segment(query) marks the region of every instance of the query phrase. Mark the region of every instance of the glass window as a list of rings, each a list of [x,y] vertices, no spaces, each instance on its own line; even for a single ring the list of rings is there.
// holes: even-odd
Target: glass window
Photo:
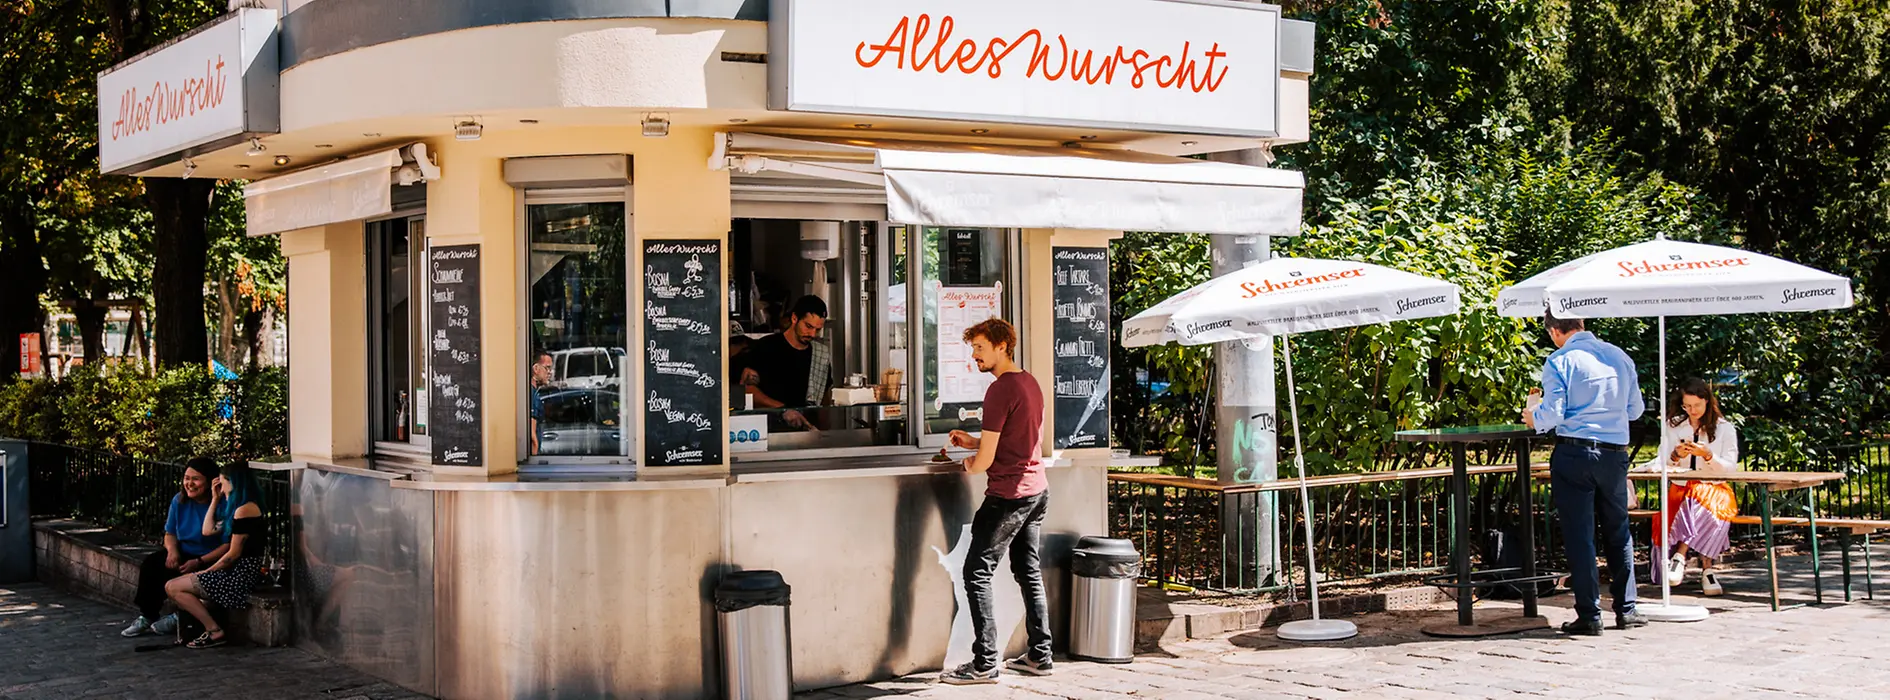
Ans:
[[[937,435],[957,429],[979,430],[984,392],[993,379],[978,369],[962,336],[966,328],[993,317],[1010,317],[1006,280],[1009,235],[1002,230],[923,227],[920,238],[923,309],[923,353],[924,360],[922,406],[926,434]]]
[[[416,261],[424,259],[424,220],[417,218],[400,218],[368,225],[372,273],[370,281],[370,338],[374,360],[374,439],[386,442],[419,442],[418,437],[426,435],[426,352],[412,340],[417,330],[424,327],[427,304],[415,301],[426,297],[426,278]]]
[[[536,204],[528,206],[530,296],[528,313],[531,325],[528,396],[528,450],[531,455],[621,456],[630,454],[629,419],[623,398],[633,381],[622,361],[628,341],[626,269],[626,210],[622,201],[572,204]]]

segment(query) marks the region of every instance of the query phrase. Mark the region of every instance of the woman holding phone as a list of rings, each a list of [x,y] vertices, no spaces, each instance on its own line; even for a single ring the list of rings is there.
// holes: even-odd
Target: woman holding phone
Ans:
[[[1737,503],[1731,487],[1723,482],[1670,481],[1668,520],[1675,546],[1663,570],[1675,586],[1683,580],[1688,553],[1696,554],[1702,559],[1702,592],[1710,597],[1724,593],[1713,570],[1714,562],[1729,546],[1730,519],[1737,514]],[[1683,381],[1670,400],[1669,420],[1661,448],[1666,468],[1673,473],[1704,469],[1727,471],[1740,469],[1737,430],[1722,414],[1716,397],[1708,383],[1696,377]],[[1653,538],[1655,546],[1664,552],[1662,532],[1657,528]],[[1648,466],[1657,471],[1661,465],[1651,462]]]
[[[220,534],[228,538],[228,547],[218,559],[204,570],[171,580],[166,586],[166,592],[179,609],[193,617],[204,626],[205,632],[186,645],[193,650],[222,646],[226,641],[226,635],[208,609],[206,602],[214,603],[227,610],[247,608],[250,593],[263,582],[263,557],[268,547],[268,532],[261,504],[262,491],[251,469],[245,464],[237,463],[224,468],[214,483],[211,504],[204,517],[201,530],[205,535]]]

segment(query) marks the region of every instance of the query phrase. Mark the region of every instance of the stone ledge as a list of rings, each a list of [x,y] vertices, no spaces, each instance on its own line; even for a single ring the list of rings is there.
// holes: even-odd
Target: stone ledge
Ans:
[[[37,564],[37,579],[65,593],[134,611],[134,601],[141,562],[147,556],[162,549],[155,545],[134,540],[97,525],[78,520],[44,520],[33,523]],[[293,603],[290,591],[275,586],[256,590],[251,596],[249,609],[225,612],[238,640],[269,647],[287,646],[291,642]]]
[[[1137,650],[1144,653],[1158,651],[1163,643],[1216,637],[1232,632],[1270,627],[1294,620],[1311,619],[1310,601],[1291,603],[1254,603],[1223,606],[1192,599],[1174,602],[1166,601],[1164,591],[1138,588]],[[1449,599],[1439,588],[1419,586],[1365,594],[1321,597],[1321,612],[1328,617],[1343,617],[1390,610],[1426,607]]]

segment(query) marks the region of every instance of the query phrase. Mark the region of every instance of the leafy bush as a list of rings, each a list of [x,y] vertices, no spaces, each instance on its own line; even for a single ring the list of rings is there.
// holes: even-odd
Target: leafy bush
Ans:
[[[1167,453],[1176,456],[1171,461],[1194,460],[1193,451],[1199,438],[1202,463],[1214,465],[1212,411],[1202,412],[1203,402],[1208,399],[1212,362],[1209,348],[1171,345],[1125,349],[1118,340],[1112,344],[1112,419],[1115,443],[1139,453]],[[1208,236],[1196,234],[1180,235],[1130,232],[1118,243],[1111,258],[1112,328],[1118,329],[1129,317],[1211,277]],[[1166,384],[1160,392],[1142,386]]]
[[[1536,335],[1523,322],[1498,316],[1494,303],[1496,292],[1508,283],[1512,267],[1506,252],[1489,244],[1491,224],[1452,206],[1459,185],[1444,177],[1426,176],[1413,181],[1386,181],[1365,201],[1327,201],[1328,222],[1311,227],[1303,236],[1276,242],[1279,255],[1359,260],[1454,282],[1462,287],[1463,311],[1456,316],[1293,335],[1295,375],[1309,473],[1371,469],[1393,457],[1392,431],[1446,424],[1513,423],[1542,354]],[[1281,425],[1281,445],[1291,445],[1290,425]],[[1280,381],[1280,404],[1286,406],[1285,381]]]
[[[228,459],[261,459],[285,453],[287,445],[287,374],[282,368],[253,370],[237,380],[218,380],[205,368],[172,369],[150,377],[134,372],[101,372],[82,366],[61,380],[27,379],[0,386],[0,436],[70,445],[160,461],[179,461],[200,455]]]

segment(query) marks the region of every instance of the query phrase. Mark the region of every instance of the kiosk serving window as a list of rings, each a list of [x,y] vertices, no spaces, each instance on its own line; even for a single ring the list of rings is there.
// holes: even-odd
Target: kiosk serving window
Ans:
[[[623,457],[633,453],[629,393],[633,388],[634,371],[625,360],[629,334],[627,314],[626,207],[623,201],[563,201],[546,197],[528,197],[526,209],[528,310],[529,323],[527,409],[528,454],[534,457]]]
[[[1014,318],[1014,295],[1008,293],[1015,236],[1005,230],[916,228],[879,222],[737,219],[730,234],[730,326],[731,450],[738,459],[752,460],[818,449],[938,446],[951,429],[976,428],[988,378],[977,370],[961,337],[966,327],[992,317]],[[795,310],[818,309],[817,324]],[[791,377],[763,376],[790,370]]]

